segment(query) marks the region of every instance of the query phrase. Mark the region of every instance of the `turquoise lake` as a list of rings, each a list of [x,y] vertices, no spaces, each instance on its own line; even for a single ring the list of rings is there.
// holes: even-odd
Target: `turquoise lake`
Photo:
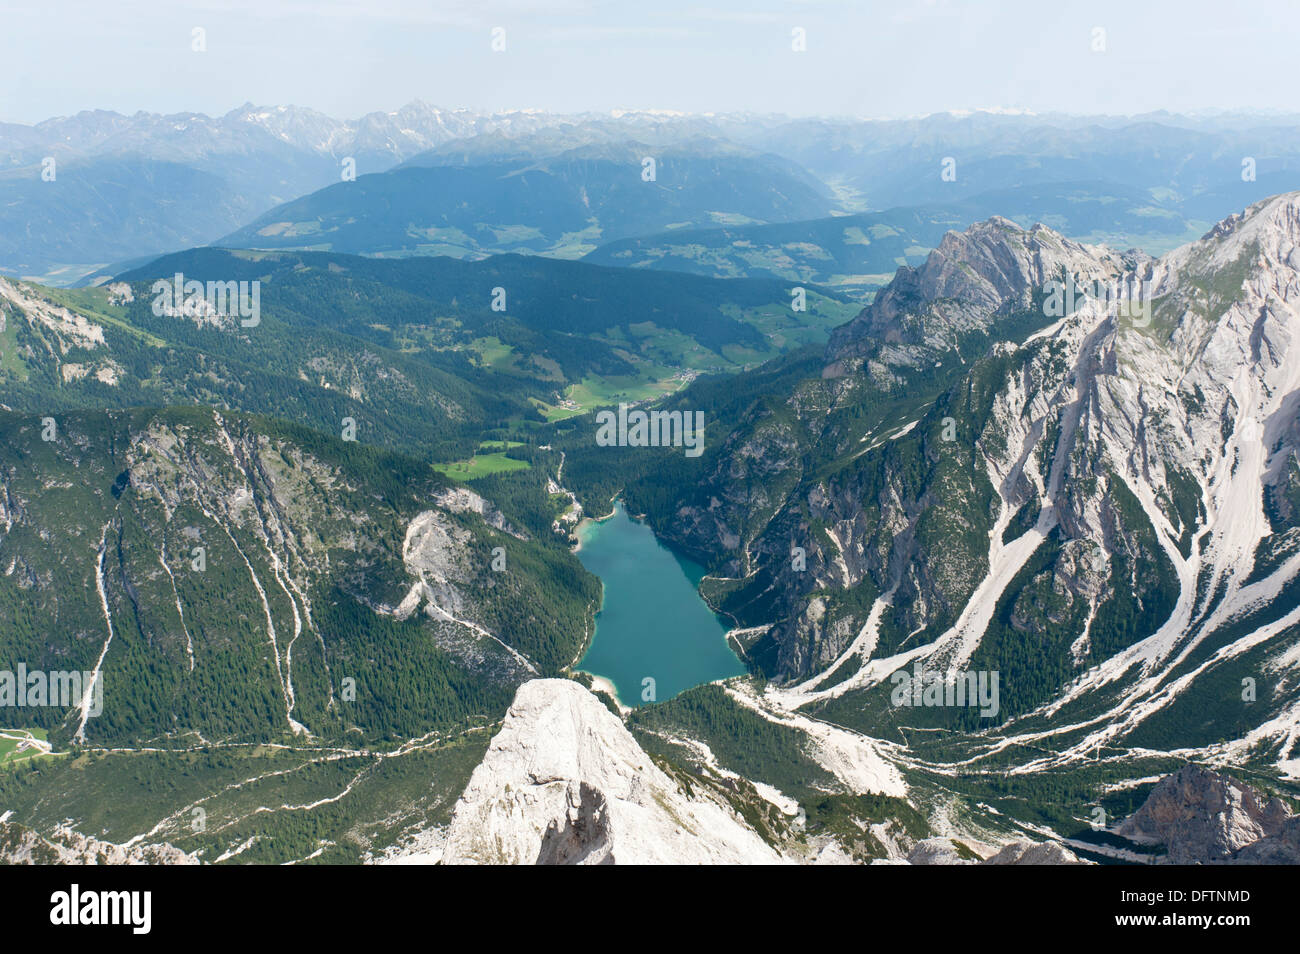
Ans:
[[[642,706],[643,679],[655,679],[655,701],[663,701],[693,686],[747,672],[724,638],[728,627],[703,601],[696,590],[705,569],[673,553],[659,542],[650,527],[629,517],[621,503],[616,501],[613,516],[601,522],[588,522],[579,529],[579,560],[604,583],[604,603],[596,617],[595,635],[578,668],[613,681],[623,705]]]

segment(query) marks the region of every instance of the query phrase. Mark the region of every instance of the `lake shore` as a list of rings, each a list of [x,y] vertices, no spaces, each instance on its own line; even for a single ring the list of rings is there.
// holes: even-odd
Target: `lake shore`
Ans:
[[[609,513],[602,516],[591,516],[583,517],[574,528],[574,532],[577,542],[570,550],[574,553],[578,553],[582,548],[582,537],[583,531],[591,526],[606,522],[617,514],[619,497],[615,496],[611,501],[611,509]]]
[[[584,670],[579,670],[589,676],[592,681],[591,691],[604,693],[611,697],[620,711],[625,716],[631,712],[632,708],[626,705],[619,696],[617,688],[610,679]]]

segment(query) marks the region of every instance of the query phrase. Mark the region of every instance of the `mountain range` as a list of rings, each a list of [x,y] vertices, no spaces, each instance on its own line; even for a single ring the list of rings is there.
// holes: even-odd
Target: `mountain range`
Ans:
[[[714,391],[700,381],[669,404],[709,408],[729,436],[692,466],[620,474],[629,506],[644,511],[657,532],[711,567],[701,591],[735,622],[752,666],[772,680],[761,690],[728,689],[729,704],[824,737],[897,766],[915,798],[923,791],[949,805],[971,799],[1025,824],[1054,827],[1109,850],[1084,822],[1093,809],[1112,812],[1137,782],[1194,758],[1287,780],[1295,771],[1296,640],[1300,633],[1298,384],[1289,351],[1298,339],[1300,197],[1293,193],[1259,203],[1160,259],[1120,256],[996,218],[945,238],[921,267],[904,269],[857,318],[836,331],[821,358],[767,369],[760,396],[736,384]],[[997,711],[922,702],[921,685],[944,685],[982,673],[1000,678]],[[724,745],[722,726],[669,718],[666,706],[664,737]],[[733,750],[730,770],[781,787],[774,770]],[[1052,285],[1081,289],[1074,310],[1053,314]],[[577,439],[570,449],[573,479],[584,472]],[[1138,289],[1137,297],[1097,295],[1104,287]],[[919,689],[899,698],[899,672]],[[1047,806],[1025,793],[1059,790]]]
[[[243,105],[218,118],[198,113],[125,115],[97,109],[34,124],[0,123],[0,196],[4,196],[0,271],[70,283],[92,270],[215,240],[277,205],[341,180],[346,159],[358,175],[385,170],[443,143],[496,130],[522,134],[574,119],[529,111],[489,114],[463,109],[440,109],[415,100],[396,111],[370,113],[356,120],[339,120],[304,107]],[[637,116],[627,117],[628,127],[638,126]]]
[[[596,448],[591,414],[519,419],[539,379],[478,365],[430,331],[434,311],[480,336],[480,298],[491,282],[521,290],[515,334],[612,335],[562,302],[578,276],[625,296],[616,313],[675,294],[760,306],[789,288],[634,270],[642,290],[618,290],[623,270],[530,258],[377,260],[319,253],[200,250],[76,293],[6,281],[2,365],[20,401],[4,412],[0,599],[15,624],[5,651],[45,666],[98,672],[110,688],[102,716],[42,709],[25,736],[26,767],[0,775],[13,855],[77,850],[57,826],[112,844],[206,860],[653,860],[686,831],[680,851],[705,860],[1071,862],[1285,857],[1294,790],[1300,586],[1300,384],[1290,350],[1300,334],[1300,193],[1261,201],[1160,258],[1092,246],[996,216],[944,237],[820,344],[807,343],[752,369],[700,376],[658,406],[705,411],[716,438],[700,458],[641,448]],[[669,543],[707,565],[700,592],[729,619],[752,676],[699,687],[632,711],[573,668],[587,641],[601,586],[574,558],[563,516],[575,503],[596,514],[616,491]],[[174,270],[264,281],[265,318],[244,331],[148,308],[151,283]],[[1209,849],[1155,823],[1221,785],[1251,786],[1253,833]],[[453,453],[494,425],[523,469],[457,483],[429,464],[431,441]],[[185,408],[96,409],[150,391]],[[958,680],[980,687],[981,706],[941,703]],[[461,394],[430,423],[416,400],[442,399]],[[1224,775],[1176,776],[1189,761],[1215,768]],[[698,317],[675,328],[707,338]]]
[[[416,104],[346,122],[304,108],[244,106],[224,116],[93,113],[0,130],[0,383],[0,861],[198,863],[567,863],[1250,864],[1296,862],[1300,782],[1300,142],[1293,117],[953,115],[894,122],[734,114],[480,112]],[[638,700],[582,664],[614,592],[586,564],[587,530],[611,511],[645,523],[719,621],[745,674]],[[670,441],[608,440],[608,423],[632,415],[703,423],[698,456]],[[13,673],[67,673],[100,688],[53,706],[12,701]]]
[[[0,124],[0,271],[57,284],[105,279],[166,252],[198,244],[317,249],[376,255],[440,253],[468,257],[518,250],[574,257],[655,232],[810,221],[802,233],[748,259],[849,258],[826,277],[883,275],[879,259],[859,263],[858,232],[845,236],[814,221],[831,215],[957,204],[938,224],[947,229],[1001,213],[1027,226],[1041,220],[1077,238],[1164,253],[1237,208],[1300,185],[1300,144],[1286,118],[1233,113],[1208,118],[1160,114],[1130,118],[976,114],[899,121],[795,118],[744,114],[687,115],[629,111],[612,114],[489,113],[436,108],[417,101],[399,109],[341,121],[301,107],[245,105],[223,115],[88,112],[31,125]],[[666,238],[650,258],[685,257]],[[939,236],[930,228],[915,247],[923,254]],[[1027,187],[1045,193],[1042,202],[1016,196]],[[656,159],[653,182],[643,180],[646,159]],[[734,264],[720,263],[714,276],[737,274]],[[468,205],[457,207],[452,194],[467,196]],[[1001,192],[1011,204],[983,198]]]

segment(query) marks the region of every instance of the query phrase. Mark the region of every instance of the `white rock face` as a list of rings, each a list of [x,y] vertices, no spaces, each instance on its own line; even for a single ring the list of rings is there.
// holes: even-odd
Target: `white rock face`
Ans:
[[[908,854],[907,862],[912,865],[964,865],[973,864],[972,860],[964,859],[960,856],[955,845],[950,838],[934,837],[919,841]]]
[[[1020,840],[1006,845],[994,855],[984,860],[980,864],[997,866],[1012,865],[1072,865],[1089,863],[1080,860],[1074,853],[1060,845],[1052,842],[1037,843]]]
[[[912,865],[972,865],[977,864],[994,866],[1017,865],[1045,865],[1086,864],[1072,852],[1060,845],[1052,842],[1033,842],[1026,840],[1016,840],[1005,845],[996,853],[982,860],[962,858],[951,838],[935,837],[919,841],[908,855],[907,862]]]
[[[1227,660],[1269,654],[1257,668],[1293,672],[1300,666],[1300,645],[1277,641],[1300,625],[1300,610],[1289,590],[1300,577],[1300,533],[1291,501],[1300,476],[1300,192],[1262,201],[1217,225],[1207,236],[1157,259],[1138,261],[1115,282],[1116,296],[1094,295],[1074,311],[1021,344],[1002,343],[995,351],[1014,361],[976,441],[976,459],[998,496],[986,563],[956,620],[932,645],[914,650],[935,670],[968,669],[989,628],[995,610],[1044,541],[1057,532],[1063,541],[1045,584],[1061,602],[1080,607],[1070,645],[1075,678],[1034,714],[1054,722],[1046,731],[1030,728],[1036,746],[1079,729],[1069,713],[1090,695],[1106,695],[1106,715],[1089,714],[1086,733],[1016,772],[1082,760],[1122,740],[1168,707],[1216,691],[1206,676]],[[937,347],[931,339],[952,325],[943,311],[952,301],[968,322],[1003,313],[992,306],[1050,277],[1059,266],[1091,283],[1108,277],[1119,263],[1105,252],[1071,245],[1040,228],[1026,237],[996,219],[949,238],[923,269],[907,272],[861,316],[837,332],[848,351],[903,322],[895,337],[910,348]],[[1290,775],[1300,770],[1300,706],[1290,693],[1260,707],[1259,724],[1242,738],[1196,745],[1203,755],[1233,762],[1276,742],[1278,767]],[[1169,574],[1162,594],[1173,606],[1159,622],[1102,659],[1092,640],[1112,626],[1099,610],[1115,593],[1138,595],[1163,571]],[[854,688],[880,681],[909,658],[877,659],[869,625],[847,647],[870,664],[854,670],[842,686]],[[874,542],[853,538],[857,513],[827,509],[845,567]],[[834,619],[818,619],[803,629],[835,637]],[[1031,526],[1012,527],[1013,517],[1027,504],[1037,516]],[[1056,257],[1040,260],[1025,252],[1033,245]],[[1022,633],[1036,625],[1031,617],[1014,617]],[[944,589],[924,579],[917,590]]]
[[[631,864],[781,863],[785,860],[727,807],[703,797],[689,797],[650,760],[618,718],[578,683],[561,679],[539,679],[522,684],[501,728],[456,806],[442,861],[449,864]]]
[[[522,540],[528,540],[528,534],[513,527],[505,518],[503,514],[481,496],[466,488],[457,487],[446,489],[434,497],[434,501],[439,507],[454,513],[472,512],[479,515],[491,526]]]
[[[961,334],[990,327],[1011,308],[1030,306],[1032,293],[1065,272],[1081,281],[1105,281],[1118,277],[1128,266],[1124,258],[1101,246],[1089,246],[1072,241],[1040,224],[1026,230],[999,215],[959,232],[949,231],[921,267],[903,269],[857,318],[833,331],[828,348],[827,376],[840,376],[866,358],[877,365],[923,366],[955,346]]]
[[[73,347],[92,350],[105,344],[103,328],[83,316],[55,303],[43,299],[29,286],[0,279],[0,300],[17,307],[21,316],[34,326],[40,326],[55,337],[63,354]]]
[[[1211,663],[1202,662],[1170,682],[1166,675],[1204,644],[1255,610],[1284,598],[1284,587],[1300,573],[1300,559],[1293,551],[1270,567],[1256,567],[1260,544],[1274,534],[1265,510],[1264,488],[1282,484],[1300,460],[1300,192],[1274,197],[1222,222],[1208,235],[1142,267],[1133,277],[1147,284],[1155,306],[1146,316],[1126,317],[1114,308],[1085,307],[1043,338],[1058,348],[1039,350],[1026,377],[1046,384],[1029,400],[1006,400],[1002,423],[1017,459],[1032,462],[1041,428],[1022,441],[1022,435],[1052,419],[1069,439],[1052,448],[1050,473],[1023,472],[1042,508],[1037,534],[1058,525],[1080,550],[1096,554],[1102,570],[1093,580],[1076,573],[1077,589],[1088,594],[1108,584],[1106,562],[1117,547],[1108,494],[1083,490],[1114,473],[1134,495],[1179,581],[1180,596],[1172,614],[1155,633],[1097,665],[1068,689],[1059,706],[1126,679],[1133,682],[1106,718],[1065,756],[1072,759],[1131,730],[1187,691]],[[1236,758],[1265,738],[1282,740],[1279,765],[1295,757],[1300,706],[1291,704],[1255,732],[1224,749]],[[1288,605],[1277,620],[1237,635],[1215,654],[1218,660],[1241,655],[1300,622],[1300,610]],[[1180,483],[1191,490],[1189,513],[1176,511]],[[958,647],[957,659],[968,659],[981,630]],[[1051,374],[1046,367],[1063,356],[1067,375]],[[1295,666],[1295,650],[1274,665]],[[1015,542],[994,556],[1013,552]]]
[[[1230,861],[1246,847],[1258,844],[1263,846],[1252,853],[1267,863],[1295,863],[1279,860],[1287,840],[1284,833],[1292,817],[1286,805],[1278,798],[1267,799],[1260,792],[1232,778],[1195,765],[1189,765],[1164,779],[1152,790],[1143,806],[1118,828],[1117,833],[1138,843],[1166,845],[1167,861],[1174,864],[1204,864]]]
[[[46,835],[0,818],[0,865],[196,865],[200,863],[198,858],[168,844],[150,844],[120,845],[86,836],[64,825],[57,826]]]

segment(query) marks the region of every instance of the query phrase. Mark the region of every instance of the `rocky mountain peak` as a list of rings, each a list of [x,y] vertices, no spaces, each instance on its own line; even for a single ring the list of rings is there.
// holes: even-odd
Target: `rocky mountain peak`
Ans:
[[[920,267],[901,267],[892,281],[857,318],[833,332],[827,347],[828,377],[850,372],[856,360],[877,352],[881,344],[903,349],[885,356],[890,363],[917,364],[958,347],[965,336],[989,332],[999,317],[1027,309],[1049,281],[1070,278],[1080,281],[1112,280],[1126,270],[1125,259],[1106,248],[1084,245],[1066,238],[1040,223],[1027,230],[1002,216],[994,216],[961,232],[949,231]]]
[[[1117,831],[1134,842],[1167,845],[1169,862],[1176,864],[1199,864],[1226,861],[1248,846],[1280,834],[1291,817],[1290,809],[1277,797],[1267,799],[1255,789],[1229,777],[1196,765],[1189,765],[1158,783],[1140,809],[1126,820]]]
[[[688,796],[649,758],[617,716],[580,685],[566,679],[536,679],[521,685],[500,729],[457,804],[442,859],[444,863],[557,863],[580,864],[641,863],[776,863],[783,859],[731,810],[703,796]]]
[[[1228,287],[1222,282],[1243,278],[1244,271],[1270,267],[1300,268],[1296,250],[1300,243],[1300,192],[1290,192],[1266,199],[1220,221],[1200,239],[1171,252],[1157,263],[1155,278],[1166,278],[1155,283],[1156,294],[1175,289],[1166,279],[1171,273],[1217,286],[1222,293],[1236,291],[1236,287]]]

